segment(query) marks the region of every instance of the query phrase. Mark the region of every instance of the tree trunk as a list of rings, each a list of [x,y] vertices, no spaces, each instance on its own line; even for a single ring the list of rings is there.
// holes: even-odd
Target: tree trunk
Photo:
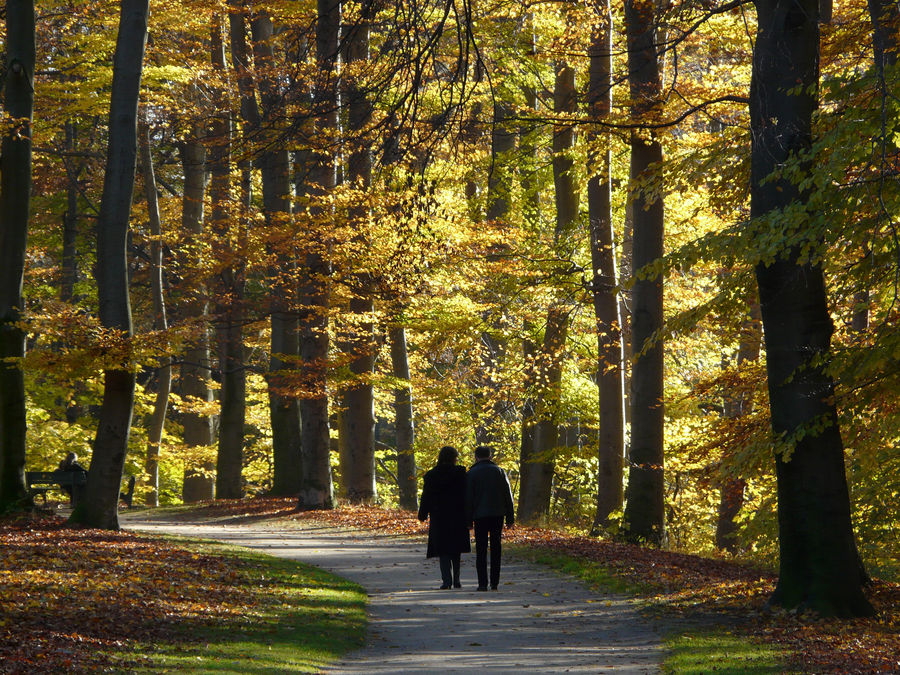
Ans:
[[[189,402],[194,401],[204,404],[212,401],[212,392],[209,386],[210,361],[209,332],[205,321],[208,316],[208,300],[205,280],[191,278],[192,289],[186,289],[185,316],[191,319],[200,319],[195,337],[185,351],[183,363],[180,368],[180,392]],[[184,188],[182,218],[183,236],[189,241],[201,241],[204,229],[204,199],[206,184],[206,148],[196,140],[192,139],[182,144],[181,155],[184,177]],[[200,458],[188,456],[185,463],[182,496],[185,504],[214,498],[214,464],[206,455],[208,450],[200,449]],[[185,412],[182,417],[185,445],[191,448],[210,448],[214,441],[213,417],[201,413]],[[197,256],[186,260],[186,268],[196,274],[199,267]]]
[[[779,581],[770,603],[788,608],[809,609],[828,616],[867,616],[874,613],[864,594],[852,526],[842,444],[834,402],[834,384],[828,372],[828,357],[833,326],[828,310],[822,267],[802,260],[800,249],[785,249],[776,261],[758,264],[756,270],[766,348],[768,383],[773,433],[785,444],[776,457],[780,558]],[[757,0],[758,27],[754,48],[750,98],[752,151],[751,162],[751,218],[756,221],[808,202],[809,193],[782,177],[771,179],[772,173],[812,146],[812,118],[817,106],[819,69],[818,0]]]
[[[166,331],[168,327],[163,289],[162,260],[161,223],[157,195],[158,194],[150,147],[149,126],[142,124],[140,139],[140,158],[152,238],[150,267],[151,289],[154,313],[153,328],[158,331]],[[171,359],[167,355],[160,360],[158,371],[158,382],[153,411],[150,417],[147,433],[147,449],[145,463],[146,482],[149,489],[145,502],[148,506],[155,507],[159,505],[159,462],[160,450],[172,380]]]
[[[561,295],[566,291],[559,290],[549,306],[542,346],[536,360],[536,378],[537,394],[534,398],[536,423],[531,430],[532,445],[530,449],[523,444],[520,470],[519,521],[533,524],[549,514],[555,452],[558,438],[559,412],[563,355],[568,331],[570,301]],[[560,268],[557,272],[561,283],[571,262],[573,230],[577,221],[579,205],[572,153],[575,143],[575,133],[573,124],[564,122],[555,124],[553,135],[553,165],[556,211],[554,245]],[[557,63],[554,94],[554,111],[560,115],[573,114],[576,110],[575,71],[568,63]]]
[[[245,416],[245,377],[243,363],[242,319],[240,306],[242,290],[239,286],[241,255],[232,253],[233,243],[238,243],[241,237],[233,238],[231,211],[231,153],[232,129],[231,110],[218,111],[212,122],[208,153],[210,169],[211,228],[214,233],[213,245],[216,259],[223,266],[217,276],[216,326],[220,380],[220,404],[218,450],[216,464],[216,496],[220,499],[236,499],[242,496],[243,437]],[[225,47],[220,16],[213,19],[211,38],[211,60],[214,71],[225,74]],[[219,91],[221,101],[228,102],[224,92]]]
[[[26,404],[23,372],[19,364],[9,362],[4,359],[25,357],[25,332],[17,325],[23,305],[22,291],[32,180],[32,157],[31,124],[34,103],[35,35],[34,3],[30,1],[8,0],[6,10],[4,112],[12,119],[20,121],[4,134],[0,151],[0,513],[11,506],[24,504],[27,494],[24,475],[26,452]]]
[[[501,298],[505,282],[502,273],[494,277],[493,281],[485,291],[484,302],[490,307],[482,313],[482,320],[489,329],[482,332],[480,339],[480,361],[474,388],[475,445],[495,445],[500,439],[503,420],[507,407],[502,395],[502,385],[495,377],[507,345],[501,337],[504,319]],[[516,135],[511,119],[512,111],[508,105],[496,101],[493,107],[491,143],[491,166],[488,181],[486,220],[496,228],[502,228],[511,205],[512,176],[514,160],[512,154],[515,149]],[[489,262],[498,261],[509,248],[506,244],[496,244],[488,255]]]
[[[135,178],[137,146],[137,114],[149,9],[149,0],[122,0],[114,61],[109,120],[109,136],[104,184],[97,227],[97,261],[96,270],[100,321],[105,328],[118,332],[125,338],[131,338],[132,330],[126,245]],[[135,377],[130,361],[130,354],[121,354],[120,367],[104,370],[104,392],[84,496],[77,504],[70,518],[72,522],[96,528],[118,529],[117,507],[133,412]]]
[[[291,210],[290,158],[287,150],[279,146],[277,124],[272,120],[279,115],[283,103],[278,83],[271,73],[274,60],[274,48],[272,44],[274,29],[271,18],[265,12],[259,12],[251,22],[255,65],[263,74],[259,80],[261,111],[248,101],[257,112],[250,113],[255,130],[264,149],[260,159],[263,205],[267,230],[274,233],[269,239],[270,255],[278,262],[270,272],[271,281],[270,296],[271,328],[270,360],[267,378],[273,445],[273,494],[285,496],[294,495],[300,491],[302,476],[300,403],[297,396],[295,378],[299,353],[299,337],[294,274],[296,269],[291,241],[274,235],[290,216]],[[245,85],[244,98],[250,98],[249,86]]]
[[[299,505],[300,509],[329,509],[333,507],[333,488],[330,466],[330,442],[327,385],[329,343],[328,328],[329,291],[328,282],[331,273],[330,246],[324,235],[322,220],[327,214],[326,196],[336,185],[336,164],[333,146],[338,129],[338,108],[335,79],[339,64],[339,43],[341,16],[341,4],[335,0],[318,0],[318,15],[316,37],[316,60],[318,68],[316,95],[318,138],[322,144],[317,153],[311,175],[316,206],[311,210],[314,221],[312,225],[320,236],[311,237],[311,245],[306,254],[300,291],[300,303],[304,309],[301,325],[301,364],[305,394],[301,406],[303,473]]]
[[[417,511],[417,482],[414,447],[414,428],[409,365],[405,329],[401,326],[394,326],[389,329],[389,336],[393,375],[397,380],[405,382],[405,386],[398,386],[394,391],[395,424],[397,459],[397,473],[400,508],[412,511]]]
[[[594,29],[590,51],[590,72],[587,101],[590,117],[599,124],[592,134],[593,142],[604,141],[606,146],[591,158],[592,174],[588,182],[588,197],[592,266],[592,294],[596,323],[598,351],[598,395],[599,399],[598,480],[597,509],[592,528],[595,532],[608,522],[610,514],[620,509],[623,502],[624,418],[623,361],[621,322],[619,311],[617,270],[611,208],[611,135],[599,125],[609,120],[612,102],[611,55],[612,37],[612,19],[609,3],[605,1],[596,5],[599,23]]]
[[[341,474],[344,494],[353,503],[369,502],[376,498],[375,465],[375,423],[373,379],[375,362],[374,303],[369,274],[364,272],[351,275],[350,315],[340,350],[350,358],[351,382],[342,394],[341,435]],[[350,154],[348,165],[348,179],[361,191],[371,187],[372,157],[365,131],[372,109],[364,88],[358,82],[350,80],[346,89],[348,111]],[[347,59],[350,63],[368,61],[370,27],[364,16],[353,26],[347,39]],[[350,207],[349,219],[357,231],[353,236],[361,249],[360,255],[364,256],[369,243],[367,234],[358,230],[366,227],[369,211],[365,206]]]
[[[663,395],[663,342],[655,335],[663,326],[663,294],[662,275],[648,279],[639,277],[633,285],[632,340],[635,355],[631,380],[631,442],[624,525],[627,539],[661,545],[665,543],[663,460],[663,430],[664,418]],[[660,194],[662,151],[660,143],[653,132],[633,131],[631,137],[631,169],[633,212],[633,271],[639,276],[642,269],[663,256],[664,207]],[[632,101],[632,117],[637,122],[653,120],[661,96],[660,72],[655,35],[654,1],[650,0],[625,0],[625,20],[628,48],[629,84]],[[649,180],[656,184],[648,190],[638,186]],[[655,338],[652,347],[646,343]]]

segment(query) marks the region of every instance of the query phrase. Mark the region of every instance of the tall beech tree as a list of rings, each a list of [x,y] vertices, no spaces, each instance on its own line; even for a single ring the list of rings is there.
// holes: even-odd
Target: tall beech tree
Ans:
[[[299,507],[303,509],[330,509],[334,506],[333,489],[330,465],[330,444],[327,381],[329,342],[329,285],[331,270],[329,234],[323,222],[328,216],[327,195],[337,184],[336,157],[338,126],[337,73],[340,61],[341,5],[339,0],[317,0],[316,63],[318,69],[315,94],[317,146],[313,165],[310,171],[313,195],[318,204],[312,211],[311,235],[307,239],[307,249],[301,273],[300,304],[302,313],[300,350],[302,379],[305,391],[301,404],[302,433],[301,437],[303,470]]]
[[[553,272],[558,289],[548,309],[543,339],[535,359],[535,384],[537,391],[534,401],[534,425],[530,432],[530,447],[523,444],[521,457],[518,517],[521,522],[535,522],[548,514],[550,508],[555,449],[558,443],[560,416],[560,402],[563,358],[569,326],[572,303],[566,295],[565,280],[571,265],[574,229],[578,219],[579,197],[574,170],[575,127],[565,117],[574,115],[576,108],[575,70],[567,61],[555,63],[554,111],[561,119],[555,123],[553,133],[553,168],[556,214],[553,242],[556,266]]]
[[[182,249],[184,267],[190,271],[189,287],[185,289],[182,311],[183,315],[197,321],[179,369],[180,394],[188,401],[188,408],[181,416],[186,447],[201,449],[188,452],[206,454],[205,448],[211,447],[215,441],[213,419],[207,412],[191,410],[192,403],[204,406],[212,401],[213,395],[209,382],[211,371],[209,325],[209,301],[208,280],[197,276],[202,268],[200,246],[195,244]],[[203,142],[205,132],[196,121],[189,135],[181,144],[180,152],[184,181],[181,227],[185,242],[202,242],[206,228],[207,149]],[[214,463],[208,458],[190,454],[185,464],[182,497],[186,503],[212,499],[214,495],[215,479],[213,473]],[[195,99],[199,99],[198,85],[190,85]]]
[[[283,137],[283,116],[284,92],[277,74],[275,54],[275,32],[272,19],[266,11],[259,8],[252,17],[251,29],[256,80],[259,91],[259,107],[251,115],[252,131],[260,148],[258,162],[262,180],[262,194],[269,255],[274,262],[270,271],[270,287],[269,304],[271,333],[268,381],[270,418],[272,431],[274,468],[273,494],[292,495],[300,491],[302,478],[300,401],[295,390],[294,376],[299,354],[296,265],[290,234],[287,230],[292,208],[291,195],[290,156]],[[237,34],[233,33],[232,48],[236,45]]]
[[[163,284],[163,262],[162,227],[158,199],[157,186],[150,145],[150,127],[144,121],[141,125],[139,140],[141,171],[143,178],[151,234],[154,238],[151,244],[150,259],[150,278],[153,309],[153,329],[159,331],[167,331],[168,325]],[[147,449],[144,467],[148,489],[145,502],[149,506],[159,506],[159,468],[160,450],[172,381],[171,357],[165,356],[160,359],[157,371],[157,387],[153,410],[149,418],[147,433]]]
[[[373,382],[376,350],[373,319],[375,310],[371,275],[365,271],[349,275],[350,290],[349,314],[341,349],[350,360],[349,366],[351,381],[342,393],[341,436],[341,472],[343,492],[354,503],[371,501],[376,495],[374,387]],[[371,3],[367,3],[362,16],[351,26],[346,27],[344,42],[347,63],[353,76],[348,76],[345,91],[349,137],[348,178],[351,184],[360,191],[368,191],[372,184],[372,155],[366,130],[372,111],[364,79],[370,55],[370,27],[368,13]],[[351,206],[348,215],[354,232],[353,239],[363,257],[371,243],[365,231],[369,215],[369,208],[362,204]]]
[[[834,328],[829,313],[822,265],[803,253],[801,244],[786,245],[773,260],[764,258],[756,265],[765,346],[772,428],[777,442],[776,463],[779,536],[779,580],[770,603],[788,608],[809,609],[828,616],[868,616],[874,611],[862,592],[863,577],[853,534],[843,448],[835,405],[834,384],[828,370],[830,342]],[[751,219],[766,232],[780,231],[786,223],[798,219],[801,227],[811,216],[810,189],[789,178],[780,170],[787,163],[801,161],[809,169],[813,117],[818,104],[819,64],[818,0],[756,0],[758,19],[750,94],[752,146],[751,169]]]
[[[602,125],[609,124],[612,104],[612,16],[608,0],[600,0],[593,5],[595,20],[589,51],[589,75],[587,101],[589,119],[598,126],[591,129],[590,142],[594,144],[589,159],[591,172],[587,187],[592,267],[591,292],[595,315],[598,351],[598,369],[597,376],[599,403],[598,470],[597,507],[592,529],[596,532],[623,503],[623,464],[625,448],[622,329],[618,295],[618,281],[612,216],[611,135]]]
[[[415,436],[409,362],[405,327],[401,325],[389,326],[389,340],[393,376],[397,383],[394,388],[395,433],[396,440],[398,490],[399,494],[398,501],[401,508],[413,511],[417,510],[417,486],[414,448]]]
[[[217,86],[214,90],[222,102],[222,107],[211,122],[208,149],[210,172],[210,228],[213,234],[213,246],[219,266],[216,270],[214,290],[216,297],[216,327],[220,381],[220,410],[215,492],[218,498],[239,498],[243,495],[242,479],[246,384],[243,356],[242,321],[241,255],[239,245],[243,240],[240,219],[234,227],[231,193],[232,173],[231,163],[233,130],[230,103],[224,87]],[[217,14],[213,19],[211,31],[211,61],[215,74],[224,78],[226,71],[225,43],[221,18]],[[229,253],[235,248],[239,249],[237,255]]]
[[[23,279],[32,182],[32,139],[31,126],[34,104],[35,36],[34,2],[30,1],[9,0],[5,7],[6,32],[3,104],[10,121],[3,135],[0,151],[0,511],[25,500],[26,408],[24,376],[20,364],[13,360],[25,356],[25,333],[18,324],[23,306]]]
[[[639,128],[632,131],[630,136],[631,166],[630,200],[633,206],[633,272],[632,341],[634,352],[631,380],[631,442],[629,456],[629,476],[623,525],[629,539],[661,544],[665,541],[663,460],[664,424],[663,389],[664,366],[663,343],[659,332],[663,326],[663,290],[661,273],[645,269],[663,256],[664,206],[661,187],[663,154],[660,141],[652,130]],[[661,98],[661,76],[656,35],[656,3],[652,0],[626,0],[624,16],[627,42],[628,74],[632,118],[638,124],[651,122],[658,114]]]
[[[100,322],[116,339],[115,358],[104,366],[104,392],[84,497],[76,506],[70,518],[72,522],[103,529],[118,529],[118,501],[134,406],[135,373],[130,358],[132,327],[126,246],[136,170],[138,105],[149,12],[149,0],[122,0],[114,58],[109,117],[109,136],[102,198],[97,226],[97,260],[96,275]]]

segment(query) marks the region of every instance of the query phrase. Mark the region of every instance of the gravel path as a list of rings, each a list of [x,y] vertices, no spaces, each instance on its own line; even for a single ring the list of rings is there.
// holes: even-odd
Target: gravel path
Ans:
[[[424,542],[363,531],[350,532],[306,522],[285,526],[268,522],[249,524],[179,521],[144,512],[120,515],[126,529],[206,538],[262,550],[269,554],[313,564],[359,583],[370,594],[368,644],[324,671],[335,674],[471,672],[518,673],[524,670],[539,673],[657,673],[663,654],[660,638],[626,597],[596,594],[577,581],[559,575],[543,567],[505,556],[499,592],[475,592],[474,554],[463,555],[462,590],[436,590],[441,582],[436,560],[426,560]]]

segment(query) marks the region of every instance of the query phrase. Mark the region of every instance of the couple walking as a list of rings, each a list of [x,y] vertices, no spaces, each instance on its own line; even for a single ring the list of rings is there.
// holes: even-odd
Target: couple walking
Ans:
[[[492,448],[479,445],[475,450],[475,464],[467,471],[457,464],[459,454],[455,448],[445,445],[439,452],[437,465],[424,475],[418,519],[424,522],[430,516],[427,557],[439,557],[442,582],[441,589],[460,588],[460,553],[471,551],[469,528],[474,525],[476,548],[476,568],[479,591],[487,591],[489,580],[491,590],[498,590],[501,564],[501,534],[504,523],[510,528],[514,522],[514,512],[511,488],[504,470],[492,461]],[[490,578],[487,569],[487,553],[490,547]]]

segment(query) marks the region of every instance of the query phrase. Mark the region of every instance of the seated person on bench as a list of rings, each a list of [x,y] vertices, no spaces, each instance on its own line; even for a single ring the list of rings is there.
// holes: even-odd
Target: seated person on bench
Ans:
[[[58,465],[58,470],[63,471],[86,471],[88,470],[77,461],[77,456],[74,452],[70,452]]]
[[[78,459],[76,453],[71,452],[58,464],[58,470],[63,471],[87,471],[87,469],[80,464],[77,460]],[[72,489],[68,486],[62,486],[65,491],[69,494],[70,500],[72,496]]]

